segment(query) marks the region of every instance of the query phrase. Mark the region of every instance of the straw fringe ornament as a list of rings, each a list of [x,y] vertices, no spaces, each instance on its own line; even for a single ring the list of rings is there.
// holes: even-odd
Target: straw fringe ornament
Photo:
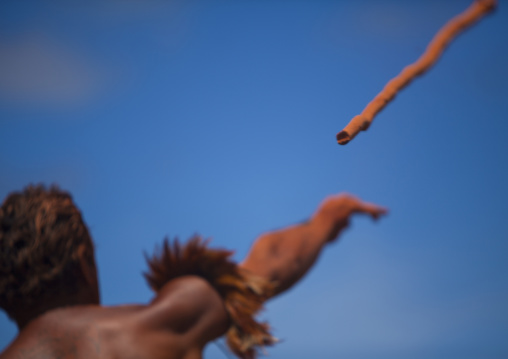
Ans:
[[[167,238],[163,242],[162,248],[147,260],[150,271],[144,274],[149,285],[154,291],[158,291],[168,282],[180,276],[191,275],[200,276],[209,282],[217,291],[223,299],[232,324],[226,334],[228,347],[241,359],[250,359],[255,358],[258,350],[262,350],[264,346],[273,345],[277,340],[269,332],[269,325],[265,323],[259,323],[254,317],[263,307],[263,302],[273,293],[273,285],[241,268],[229,258],[234,252],[221,249],[211,249],[207,247],[209,240],[204,241],[201,237],[195,236],[182,246],[177,239],[171,244]]]

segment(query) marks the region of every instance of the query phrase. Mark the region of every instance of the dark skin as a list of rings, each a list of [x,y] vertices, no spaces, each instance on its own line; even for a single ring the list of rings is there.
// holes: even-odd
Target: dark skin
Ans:
[[[81,291],[72,297],[56,299],[50,303],[45,303],[16,319],[20,332],[16,339],[0,355],[0,359],[71,359],[111,358],[134,359],[202,359],[202,352],[207,343],[223,335],[229,327],[230,322],[221,297],[205,280],[194,276],[185,276],[168,282],[149,305],[131,305],[110,307],[100,306],[96,271],[94,267],[82,259]],[[376,219],[387,212],[384,208],[361,201],[349,195],[339,195],[327,198],[308,222],[265,234],[256,240],[250,252],[240,266],[277,284],[275,295],[287,290],[306,274],[315,262],[324,246],[337,239],[341,231],[347,227],[351,216],[355,214],[366,214]]]

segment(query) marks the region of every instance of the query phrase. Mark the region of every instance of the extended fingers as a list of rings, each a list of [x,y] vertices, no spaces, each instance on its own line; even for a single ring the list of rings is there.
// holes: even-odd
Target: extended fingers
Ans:
[[[346,193],[343,193],[338,195],[327,197],[320,206],[320,213],[327,213],[334,217],[338,216],[342,218],[346,218],[353,214],[360,213],[364,213],[369,215],[375,220],[389,211],[386,208],[375,204],[363,201],[356,197]]]
[[[374,219],[376,219],[383,215],[387,214],[388,213],[388,209],[384,207],[376,205],[371,203],[365,202],[359,202],[357,208],[355,212],[358,213],[364,213],[369,215]]]

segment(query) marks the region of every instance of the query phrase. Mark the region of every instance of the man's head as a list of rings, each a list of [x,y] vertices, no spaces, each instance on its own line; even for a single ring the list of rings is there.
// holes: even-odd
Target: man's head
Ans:
[[[42,186],[29,186],[22,192],[10,193],[0,208],[0,307],[22,327],[34,317],[56,307],[77,304],[99,304],[93,244],[86,226],[70,195],[54,186],[48,190]]]

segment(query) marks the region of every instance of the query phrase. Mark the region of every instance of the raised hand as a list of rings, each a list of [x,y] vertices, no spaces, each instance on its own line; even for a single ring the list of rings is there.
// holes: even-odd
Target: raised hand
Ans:
[[[356,197],[348,194],[338,194],[340,195],[331,196],[325,199],[321,204],[313,217],[313,221],[326,228],[330,228],[328,241],[334,241],[340,232],[348,226],[350,217],[354,214],[366,214],[370,216],[375,220],[389,211],[386,208],[370,203],[362,201]]]

